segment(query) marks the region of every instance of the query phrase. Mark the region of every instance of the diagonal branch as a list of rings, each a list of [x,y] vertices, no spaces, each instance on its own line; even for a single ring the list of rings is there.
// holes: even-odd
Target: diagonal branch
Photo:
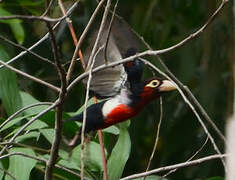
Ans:
[[[28,50],[32,50],[33,49],[39,45],[49,37],[49,33],[48,33],[44,36],[38,41],[33,45],[32,46],[28,48]],[[15,61],[26,54],[27,53],[29,52],[26,51],[22,51],[22,52],[13,58],[8,61],[7,64],[9,64]],[[69,8],[68,13],[70,13],[70,14],[74,11],[77,6],[79,2],[78,0],[77,2],[76,2]],[[57,22],[53,27],[53,30],[57,28],[60,25],[61,21]],[[4,66],[0,64],[0,69],[4,67]]]
[[[45,58],[34,52],[28,49],[23,46],[13,42],[14,41],[11,41],[8,39],[0,35],[0,39],[14,46],[22,49],[26,51],[30,54],[33,55],[41,60],[50,64],[54,66],[55,64],[52,62],[47,58]]]
[[[160,172],[164,171],[186,167],[194,166],[200,164],[204,163],[205,162],[210,161],[215,159],[224,158],[228,156],[228,154],[220,154],[222,155],[215,154],[217,155],[212,155],[202,158],[196,160],[188,161],[190,162],[185,162],[173,165],[163,167],[155,169],[152,170],[147,172],[136,174],[129,176],[125,177],[119,180],[127,180],[134,179],[146,176]]]
[[[26,77],[27,78],[39,83],[43,85],[48,87],[49,88],[57,92],[60,92],[60,89],[57,87],[47,82],[33,76],[26,73],[15,68],[0,60],[0,64],[17,73],[21,75]]]

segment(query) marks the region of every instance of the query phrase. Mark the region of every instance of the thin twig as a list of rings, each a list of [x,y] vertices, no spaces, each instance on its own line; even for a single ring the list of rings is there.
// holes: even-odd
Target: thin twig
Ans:
[[[160,172],[165,171],[171,170],[173,169],[186,167],[198,165],[211,160],[224,158],[228,156],[228,154],[220,154],[222,155],[215,154],[217,155],[212,155],[202,158],[196,160],[188,161],[190,162],[185,162],[173,165],[163,167],[155,169],[152,170],[147,172],[135,174],[130,176],[125,177],[119,180],[127,180],[134,179],[146,176]]]
[[[148,163],[146,170],[146,172],[149,170],[150,166],[156,150],[158,144],[160,131],[161,124],[163,116],[163,108],[162,101],[162,97],[160,97],[160,115],[159,122],[158,124],[156,137],[154,146],[150,157]],[[143,179],[144,180],[146,179],[146,175]]]
[[[49,111],[57,106],[58,102],[56,100],[53,104],[38,114],[33,118],[22,126],[14,135],[8,142],[8,144],[3,147],[0,153],[0,156],[5,152],[9,145],[10,144],[13,142],[14,142],[15,139],[30,125],[40,117]]]
[[[68,18],[66,18],[66,21],[70,31],[70,33],[73,39],[75,47],[77,45],[78,41],[75,31],[73,27],[73,25],[71,20],[68,16]],[[72,61],[71,60],[70,64],[67,74],[66,78],[67,82],[68,83],[72,75],[73,70],[75,65],[76,60]],[[80,58],[83,69],[85,69],[85,64],[84,59],[80,48],[78,51],[78,55]],[[68,14],[67,13],[63,5],[62,0],[58,0],[58,3],[63,14],[64,15]]]
[[[90,69],[91,64],[93,63],[92,61],[96,59],[93,58],[98,48],[98,44],[101,38],[101,36],[105,27],[105,26],[107,19],[109,11],[111,4],[111,0],[107,0],[107,5],[106,3],[105,11],[104,11],[102,19],[101,24],[98,31],[97,35],[96,40],[93,47],[88,61],[87,68],[88,69]]]
[[[51,84],[40,79],[28,74],[13,67],[9,65],[1,60],[0,59],[0,64],[17,73],[21,75],[26,77],[27,78],[39,83],[45,86],[46,86],[52,90],[57,91],[55,92],[60,92],[60,89],[57,87]]]
[[[16,47],[21,48],[21,49],[26,51],[30,54],[33,55],[41,60],[54,66],[56,65],[47,58],[45,58],[38,54],[28,49],[23,46],[12,41],[11,41],[3,36],[0,35],[0,39]]]
[[[208,135],[205,141],[199,149],[185,162],[187,162],[191,160],[197,155],[200,153],[198,152],[202,152],[201,151],[205,146],[207,144],[209,137],[208,139]],[[175,169],[174,169],[170,171],[161,177],[163,178],[169,175],[178,170],[177,168]],[[160,178],[159,180],[161,180]]]
[[[88,78],[86,90],[86,94],[85,99],[83,115],[82,129],[81,136],[81,180],[83,180],[84,176],[84,148],[85,148],[84,145],[84,141],[85,131],[86,123],[87,107],[88,102],[89,94],[90,85],[92,77],[92,69],[95,62],[96,61],[93,60],[89,70],[88,73],[89,73]],[[96,58],[96,56],[103,47],[103,46],[99,48],[94,56],[94,60]]]
[[[47,105],[52,105],[52,103],[50,102],[41,102],[39,103],[31,104],[22,108],[13,114],[0,125],[0,129],[3,127],[9,122],[13,119],[19,114],[28,109],[36,106]]]
[[[49,150],[43,149],[38,147],[25,144],[13,142],[11,143],[7,142],[4,142],[0,143],[0,145],[7,145],[5,144],[11,145],[24,147],[32,149],[36,151],[39,151],[44,153],[48,153],[51,151]]]
[[[0,155],[0,160],[6,158],[10,157],[11,156],[15,156],[17,155],[32,159],[39,161],[43,163],[47,163],[47,160],[37,157],[30,155],[20,152],[13,152],[15,153],[11,153],[1,156]],[[70,173],[80,178],[81,176],[81,175],[67,168],[57,164],[54,166],[60,169]],[[88,180],[87,178],[84,180]]]
[[[48,3],[47,7],[45,11],[40,17],[42,17],[46,16],[49,12],[54,0],[50,0],[49,5]]]
[[[14,180],[17,180],[13,175],[6,170],[0,167],[0,171],[2,171],[9,176]]]
[[[73,56],[71,61],[75,61],[77,59],[77,55],[79,50],[80,49],[83,42],[89,30],[97,15],[102,6],[105,1],[106,0],[101,0],[97,6],[90,19],[89,20],[89,21],[86,27],[81,35],[74,51]]]
[[[66,16],[65,16],[58,18],[52,18],[44,16],[36,16],[20,15],[14,15],[10,16],[2,16],[1,15],[0,20],[6,20],[17,19],[32,20],[37,20],[47,22],[56,22],[64,20],[64,19],[68,17]]]
[[[112,13],[112,17],[110,21],[108,29],[107,38],[105,45],[104,52],[104,59],[106,66],[108,64],[107,51],[109,41],[112,27],[115,15],[115,14],[119,0],[117,0],[113,10]]]
[[[33,49],[39,45],[49,37],[49,33],[46,34],[46,35],[42,37],[42,38],[29,48],[28,49],[28,50],[32,50]],[[16,56],[8,61],[7,64],[9,64],[15,61],[26,54],[27,53],[28,53],[27,51],[23,51]],[[70,14],[74,11],[78,4],[78,2],[75,2],[68,11]],[[54,30],[58,27],[61,22],[62,21],[58,22],[53,26],[53,30]],[[0,69],[4,67],[3,65],[0,65]]]

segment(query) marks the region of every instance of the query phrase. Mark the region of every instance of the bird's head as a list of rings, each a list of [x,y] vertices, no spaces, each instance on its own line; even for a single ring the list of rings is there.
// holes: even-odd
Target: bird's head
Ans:
[[[171,81],[167,80],[163,80],[159,78],[154,77],[144,82],[144,88],[141,94],[141,97],[145,100],[151,100],[162,95],[163,93],[171,91],[176,89],[176,86]]]

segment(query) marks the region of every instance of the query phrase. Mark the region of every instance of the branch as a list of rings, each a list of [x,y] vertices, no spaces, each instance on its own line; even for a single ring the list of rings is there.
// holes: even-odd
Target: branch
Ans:
[[[0,155],[0,160],[11,156],[15,156],[17,155],[32,159],[39,161],[46,164],[47,162],[47,160],[37,157],[30,155],[20,152],[13,152],[15,153],[11,153],[1,156]],[[80,178],[81,176],[81,175],[63,166],[59,165],[56,164],[55,167],[56,167],[67,172],[72,174]],[[84,180],[88,180],[87,178]]]
[[[11,16],[0,16],[0,20],[6,20],[17,19],[32,20],[37,20],[47,22],[56,22],[64,20],[64,19],[68,17],[66,16],[65,16],[58,18],[52,18],[44,16],[35,16],[19,15],[13,15]]]
[[[156,150],[158,144],[159,138],[160,129],[163,116],[163,108],[162,101],[162,97],[160,97],[160,117],[159,122],[157,128],[157,132],[155,141],[153,149],[147,165],[146,172],[149,170],[150,166]],[[146,175],[143,179],[144,180],[146,179]]]
[[[1,60],[0,59],[0,64],[17,73],[21,75],[26,77],[27,78],[39,83],[43,85],[48,87],[49,88],[57,92],[60,92],[60,89],[57,87],[51,84],[40,79],[28,74],[13,67],[9,65]]]
[[[49,33],[48,33],[44,36],[37,42],[29,48],[28,49],[28,50],[32,50],[33,49],[39,45],[49,37]],[[8,61],[7,64],[9,64],[15,61],[27,53],[29,52],[25,51],[22,51],[22,52],[13,58]],[[75,2],[72,6],[68,11],[68,13],[70,13],[71,14],[77,6],[79,2]],[[62,21],[58,22],[53,26],[53,30],[57,28],[61,22]],[[3,65],[0,65],[0,69],[4,67]]]
[[[47,23],[47,27],[48,27],[51,39],[51,44],[55,62],[56,67],[58,74],[60,78],[61,84],[61,89],[58,100],[58,105],[56,108],[56,113],[55,130],[55,134],[53,142],[51,149],[50,157],[47,163],[44,179],[47,180],[51,180],[52,178],[53,170],[56,163],[56,161],[58,157],[59,148],[62,137],[63,125],[62,116],[64,103],[66,96],[66,85],[67,87],[66,78],[66,73],[60,62],[58,52],[57,44],[55,36],[52,28],[50,24],[51,23]]]
[[[72,37],[74,42],[75,47],[78,42],[78,40],[74,29],[73,26],[72,22],[70,18],[66,18],[66,21],[70,31]],[[72,61],[71,61],[67,74],[66,79],[68,84],[68,82],[69,82],[72,75],[73,70],[75,65],[76,60]],[[78,51],[78,55],[80,58],[83,69],[85,69],[85,64],[84,59],[80,48]],[[66,15],[67,13],[63,5],[62,0],[58,0],[58,3],[63,14]]]
[[[17,180],[13,175],[6,170],[2,168],[0,168],[0,171],[2,171],[9,176],[14,180]]]
[[[41,102],[39,103],[31,104],[27,106],[24,107],[13,114],[0,125],[0,129],[3,127],[9,122],[13,119],[19,114],[28,109],[36,106],[47,105],[52,105],[52,103],[50,102]]]
[[[56,100],[55,103],[54,103],[50,106],[38,114],[33,118],[22,126],[19,131],[15,133],[13,137],[9,140],[7,145],[4,146],[0,153],[0,157],[2,155],[12,142],[14,142],[14,141],[16,138],[18,136],[30,125],[39,118],[46,113],[57,106],[58,104],[58,103]]]
[[[83,42],[88,32],[88,30],[89,30],[97,15],[99,11],[102,7],[103,3],[105,2],[105,0],[101,0],[97,6],[90,19],[89,20],[89,21],[86,27],[80,37],[73,54],[72,60],[71,60],[72,62],[76,60],[77,58],[77,54],[79,49],[80,49]]]
[[[54,66],[56,65],[47,58],[45,58],[34,52],[28,49],[21,45],[17,44],[12,41],[11,41],[8,39],[0,35],[0,39],[1,39],[6,42],[14,46],[22,49],[26,51],[30,54],[33,55],[41,60],[50,64]]]
[[[136,174],[122,178],[121,180],[127,180],[134,179],[146,176],[160,172],[169,170],[192,166],[194,166],[208,161],[220,158],[223,158],[228,156],[228,154],[222,154],[220,155],[211,155],[206,157],[191,161],[177,164],[163,167],[155,169],[152,170],[147,172],[141,173]]]

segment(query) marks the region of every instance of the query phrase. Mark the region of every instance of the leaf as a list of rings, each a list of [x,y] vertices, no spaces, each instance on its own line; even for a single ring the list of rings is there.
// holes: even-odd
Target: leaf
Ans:
[[[85,145],[84,153],[85,155],[85,167],[92,171],[102,171],[103,169],[102,156],[99,144],[92,141]],[[77,164],[77,167],[79,167],[81,166],[80,161],[81,163],[81,156],[80,158],[81,152],[81,145],[79,145],[73,150],[71,159]]]
[[[22,103],[17,82],[17,77],[15,73],[11,71],[6,68],[4,68],[0,70],[0,98],[1,98],[6,111],[8,115],[11,115],[22,107]],[[3,47],[3,46],[0,45],[0,60],[7,61],[9,58],[8,54],[6,52]]]
[[[128,130],[127,128],[130,123],[131,122],[125,122],[120,124],[120,132],[118,140],[112,151],[112,152],[108,160],[107,167],[108,165],[108,175],[110,179],[120,179],[122,175],[125,165],[129,157],[131,148],[131,142]]]
[[[79,168],[76,163],[74,161],[66,160],[62,160],[64,159],[60,160],[58,164],[59,164],[65,167],[72,169],[80,170],[80,166]]]
[[[43,136],[47,139],[50,144],[52,144],[54,139],[54,129],[41,129],[39,130]],[[64,159],[67,159],[69,157],[69,153],[67,151],[60,149],[59,152],[59,156]]]
[[[45,138],[52,144],[54,136],[54,129],[40,129],[40,131]]]
[[[116,126],[110,126],[110,127],[103,129],[102,132],[108,133],[112,134],[117,135],[121,132],[120,131]]]
[[[22,101],[23,107],[27,106],[31,104],[39,103],[41,101],[39,101],[33,97],[29,94],[25,92],[21,91],[20,94],[20,95],[22,99]],[[31,108],[24,111],[24,113],[33,115],[36,114],[37,114],[44,110],[49,106],[47,105],[39,105],[41,106],[36,106]]]
[[[40,135],[40,133],[38,132],[32,131],[34,132],[30,132],[26,134],[24,134],[22,135],[17,137],[15,140],[17,142],[21,142],[28,139],[34,138],[38,139]]]
[[[211,177],[205,180],[224,180],[224,177],[221,177],[217,176],[215,177]]]
[[[22,21],[18,19],[13,19],[11,20],[0,20],[0,23],[5,23],[9,25],[18,43],[21,44],[23,43],[25,35],[24,30],[22,25]],[[0,16],[11,16],[12,14],[8,11],[1,7],[0,8]]]
[[[1,132],[15,125],[23,119],[24,119],[31,116],[32,115],[28,115],[26,116],[15,118],[13,119],[0,129],[0,133]]]
[[[32,159],[17,155],[15,155],[9,157],[9,166],[8,171],[15,177],[17,177],[17,180],[26,180],[30,179],[30,173],[32,169],[33,169],[37,162],[36,160]],[[35,154],[31,149],[21,148],[11,148],[9,153],[20,152],[30,155],[35,156]],[[6,176],[5,180],[12,180],[11,177],[7,176]]]
[[[1,161],[0,162],[0,179],[2,180],[4,175],[4,173],[2,169],[4,169],[4,168]]]
[[[37,120],[35,121],[26,128],[26,130],[33,130],[38,129],[42,129],[46,127],[47,127],[49,126],[45,123],[39,120]]]

